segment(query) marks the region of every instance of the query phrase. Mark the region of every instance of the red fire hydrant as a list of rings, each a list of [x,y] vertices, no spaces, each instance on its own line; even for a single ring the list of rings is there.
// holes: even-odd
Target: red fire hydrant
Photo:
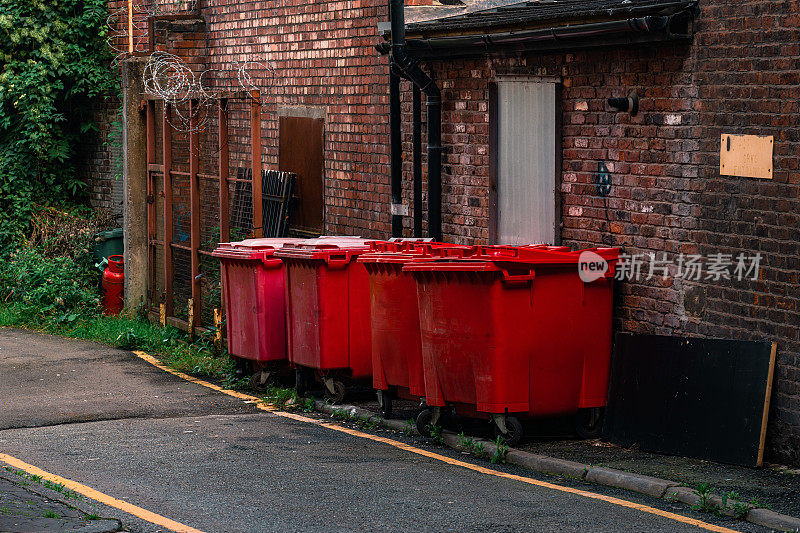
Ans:
[[[102,275],[102,283],[103,295],[102,302],[103,312],[107,315],[119,315],[123,308],[124,276],[124,259],[122,255],[113,255],[108,257],[108,264]]]

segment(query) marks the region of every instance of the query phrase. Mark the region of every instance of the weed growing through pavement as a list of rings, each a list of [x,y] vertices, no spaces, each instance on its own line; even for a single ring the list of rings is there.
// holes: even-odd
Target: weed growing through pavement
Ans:
[[[404,429],[404,433],[408,436],[412,436],[414,434],[415,430],[416,423],[414,419],[415,418],[409,418],[405,423]]]
[[[714,488],[708,483],[703,482],[698,485],[694,492],[698,498],[698,502],[692,506],[692,509],[696,511],[710,513],[715,513],[719,511],[719,507],[712,498]]]
[[[759,498],[754,498],[749,501],[749,503],[755,508],[761,508],[769,510],[771,510],[771,506],[765,501]]]
[[[18,470],[7,466],[3,469],[22,478],[38,483],[51,490],[53,490],[62,494],[67,498],[80,499],[84,501],[88,501],[83,496],[78,493],[68,489],[62,484],[52,482],[42,478],[42,476],[33,474],[29,474],[21,470]]]
[[[442,433],[442,427],[434,424],[429,424],[427,428],[430,434],[431,440],[432,438],[433,443],[440,445],[444,444],[444,441]]]
[[[494,443],[496,448],[495,452],[491,458],[491,464],[502,464],[506,463],[506,456],[508,452],[509,447],[499,435]]]
[[[471,436],[467,436],[462,432],[457,436],[459,445],[464,451],[478,458],[483,458],[485,455],[484,443],[480,442],[476,442]]]
[[[334,409],[331,415],[333,419],[341,421],[348,421],[351,417],[350,413],[346,410],[342,409]]]
[[[379,421],[375,417],[369,416],[360,416],[356,415],[355,418],[356,424],[359,428],[364,429],[377,429],[380,425]]]
[[[722,496],[722,504],[724,509],[729,509],[733,517],[738,520],[744,520],[749,512],[751,507],[748,503],[741,501],[740,495],[734,491],[724,492]]]
[[[62,517],[57,513],[53,511],[49,510],[47,510],[43,515],[44,518],[60,519]]]
[[[100,518],[100,516],[96,514],[88,514],[86,517],[87,520],[99,520]]]
[[[738,492],[734,491],[728,491],[721,493],[720,497],[721,505],[713,500],[713,487],[708,483],[700,483],[694,492],[699,499],[697,503],[691,507],[694,511],[711,513],[721,516],[725,514],[729,514],[736,519],[741,520],[745,520],[751,508],[768,508],[767,504],[763,501],[754,499],[747,502],[742,501]],[[676,498],[677,501],[677,493],[673,493]]]

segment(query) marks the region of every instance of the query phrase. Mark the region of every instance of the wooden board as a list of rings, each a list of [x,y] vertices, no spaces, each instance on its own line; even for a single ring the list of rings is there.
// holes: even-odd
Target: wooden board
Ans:
[[[774,142],[772,136],[739,135],[721,134],[720,161],[720,174],[725,175],[766,179],[773,179],[773,150]]]
[[[762,462],[774,367],[776,347],[774,343],[762,342],[624,334],[616,334],[607,414],[603,434],[610,441],[625,447],[636,445],[643,450],[749,466],[760,466]]]
[[[289,222],[291,228],[313,234],[319,234],[324,230],[323,177],[324,151],[324,119],[290,116],[281,116],[279,122],[279,170],[297,174],[295,188],[298,199]]]

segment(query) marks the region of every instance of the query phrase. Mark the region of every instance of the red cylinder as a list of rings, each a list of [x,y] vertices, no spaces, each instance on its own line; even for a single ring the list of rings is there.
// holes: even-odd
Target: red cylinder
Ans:
[[[103,295],[102,302],[103,312],[107,315],[119,315],[123,308],[124,300],[124,259],[122,255],[113,255],[108,258],[108,264],[102,275],[102,283]]]

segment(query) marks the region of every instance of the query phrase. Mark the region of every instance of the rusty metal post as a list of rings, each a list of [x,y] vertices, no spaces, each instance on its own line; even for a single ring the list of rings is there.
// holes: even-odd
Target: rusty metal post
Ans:
[[[163,191],[164,195],[163,216],[164,232],[163,230],[164,246],[164,293],[162,298],[165,305],[165,316],[170,317],[174,315],[173,286],[173,256],[172,252],[173,218],[173,200],[171,178],[172,164],[171,145],[172,133],[170,121],[171,105],[165,101],[162,120],[163,142]]]
[[[134,11],[133,0],[127,0],[127,16],[128,38],[128,51],[130,54],[134,54],[134,30],[133,17]]]
[[[152,165],[156,164],[156,134],[155,101],[149,99],[146,103],[146,133],[147,141],[146,145],[147,155],[147,216],[148,238],[147,246],[148,256],[148,285],[147,304],[150,305],[159,301],[156,292],[156,268],[155,241],[157,237],[156,222],[156,215],[155,182]]]
[[[197,118],[198,108],[198,102],[195,98],[190,103],[189,161],[190,205],[190,219],[191,223],[190,238],[191,272],[191,286],[192,304],[195,311],[189,324],[192,329],[197,326],[200,318],[201,300],[200,267],[199,259],[200,237],[200,200],[198,176],[199,168],[199,126]]]
[[[261,122],[261,108],[260,95],[259,91],[252,91],[251,96],[251,132],[252,152],[252,183],[253,205],[253,236],[257,238],[263,237],[263,216],[262,212],[263,208],[262,199],[262,145]]]
[[[218,134],[219,162],[219,206],[220,228],[220,242],[230,242],[229,195],[228,181],[230,164],[229,161],[229,143],[227,99],[222,98],[219,103],[219,111],[218,120],[219,130]]]

